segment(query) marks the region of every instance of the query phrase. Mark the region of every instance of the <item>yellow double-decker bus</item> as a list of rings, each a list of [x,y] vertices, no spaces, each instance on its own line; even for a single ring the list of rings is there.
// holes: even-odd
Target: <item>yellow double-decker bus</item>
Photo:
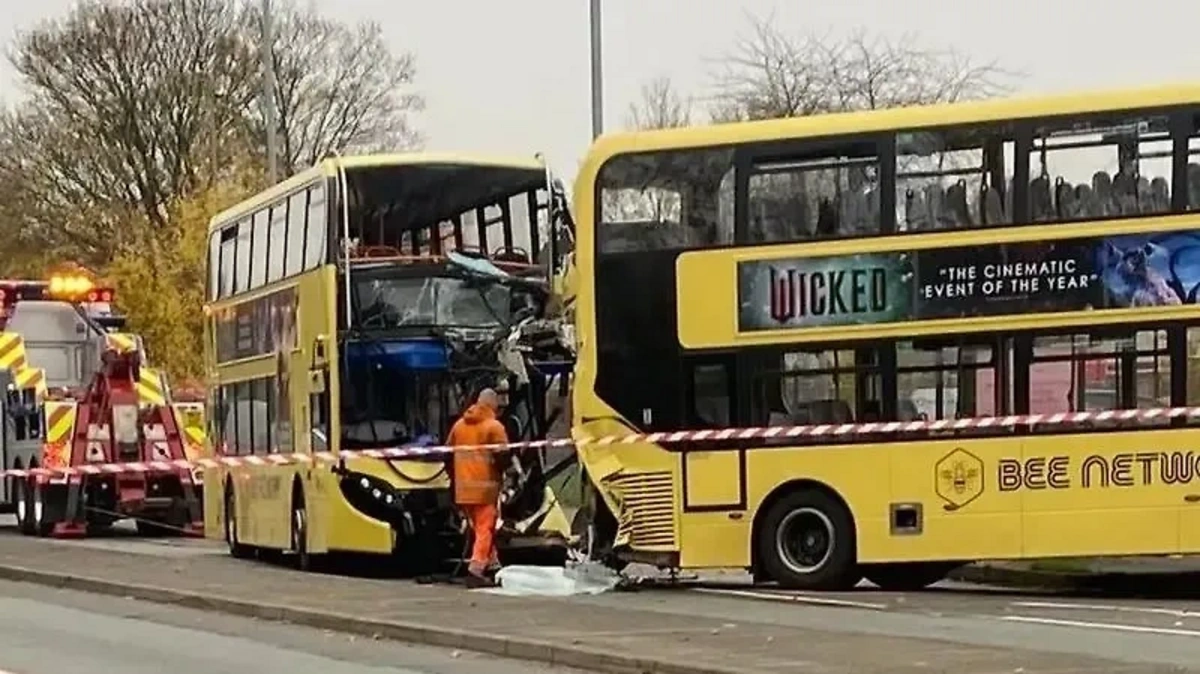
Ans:
[[[988,101],[616,135],[601,138],[590,151],[575,186],[578,358],[573,404],[578,435],[978,417],[1200,405],[1200,87],[1178,86],[1145,90]],[[943,578],[954,566],[972,560],[1200,552],[1200,432],[1186,420],[1155,416],[1119,422],[1103,414],[1091,424],[1015,426],[802,439],[738,440],[736,434],[686,443],[585,445],[579,452],[598,495],[594,547],[619,558],[682,568],[743,567],[762,579],[797,588],[842,589],[866,578],[885,588],[919,588]]]
[[[550,298],[549,261],[561,257],[549,232],[561,194],[541,160],[508,160],[423,154],[332,158],[216,216],[211,222],[208,255],[208,298],[205,341],[212,442],[222,453],[254,464],[206,473],[206,532],[226,541],[235,557],[268,550],[290,554],[303,569],[330,552],[375,553],[414,572],[462,558],[462,530],[452,503],[446,455],[388,461],[340,452],[441,444],[457,416],[483,387],[508,387],[510,399],[502,417],[514,441],[543,438],[550,421],[546,403],[555,359],[537,348],[521,349],[523,331],[544,314]],[[569,522],[545,488],[543,455],[527,452],[518,456],[503,512],[502,549],[530,548],[564,556]],[[296,456],[331,452],[338,461],[298,461]]]

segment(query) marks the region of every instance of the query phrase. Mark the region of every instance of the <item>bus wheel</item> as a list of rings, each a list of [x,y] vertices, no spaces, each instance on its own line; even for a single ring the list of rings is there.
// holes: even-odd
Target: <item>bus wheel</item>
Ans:
[[[962,564],[957,563],[935,562],[920,562],[918,563],[892,563],[867,565],[863,567],[863,572],[867,580],[884,590],[893,591],[913,591],[922,589],[942,580],[954,569]]]
[[[291,548],[296,557],[296,567],[302,571],[309,571],[313,569],[312,558],[308,550],[307,513],[302,493],[294,493],[291,514]]]
[[[768,512],[759,533],[757,544],[760,558],[768,576],[786,588],[817,590],[837,590],[853,588],[861,577],[857,571],[854,523],[848,510],[836,499],[824,492],[811,489],[804,489],[787,495],[774,504]]]
[[[235,497],[232,486],[227,485],[225,490],[224,509],[225,539],[231,556],[238,558],[250,558],[250,549],[239,542],[238,537]]]

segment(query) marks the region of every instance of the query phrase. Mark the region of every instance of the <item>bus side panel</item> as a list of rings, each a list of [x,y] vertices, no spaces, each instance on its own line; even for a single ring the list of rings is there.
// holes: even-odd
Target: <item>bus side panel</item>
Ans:
[[[1021,493],[998,491],[995,480],[997,463],[1004,457],[1020,457],[1022,443],[1018,437],[979,439],[953,438],[932,438],[874,446],[886,453],[892,472],[887,501],[873,504],[878,508],[872,527],[859,529],[859,560],[865,562],[943,560],[968,560],[1021,557],[1023,536]],[[918,531],[892,529],[891,506],[902,508],[908,504],[919,504],[923,520]]]
[[[336,376],[338,359],[337,350],[337,308],[338,286],[335,266],[327,265],[312,273],[303,275],[299,280],[297,313],[299,362],[292,361],[293,370],[289,380],[289,394],[293,399],[292,409],[300,412],[295,418],[293,442],[298,452],[309,452],[321,449],[337,450],[339,446],[340,426],[338,422],[339,408]],[[308,519],[310,552],[319,553],[336,547],[330,533],[340,528],[339,518],[334,514],[343,500],[337,488],[337,479],[328,464],[314,464],[301,472]],[[326,386],[326,394],[330,399],[328,425],[318,424],[319,410],[313,409],[318,383],[323,380]],[[313,369],[317,338],[325,337],[326,365],[321,369]],[[325,447],[313,448],[315,433],[326,434]]]
[[[1178,481],[1186,463],[1195,466],[1195,449],[1200,430],[1192,429],[1141,431],[1029,437],[1025,442],[1021,466],[1011,462],[1004,467],[1005,488],[1017,490],[1023,495],[1025,512],[1025,557],[1081,555],[1127,555],[1176,553],[1180,551],[1180,518],[1187,505],[1185,497],[1196,492],[1196,485]],[[1051,462],[1055,467],[1053,481],[1043,476]]]

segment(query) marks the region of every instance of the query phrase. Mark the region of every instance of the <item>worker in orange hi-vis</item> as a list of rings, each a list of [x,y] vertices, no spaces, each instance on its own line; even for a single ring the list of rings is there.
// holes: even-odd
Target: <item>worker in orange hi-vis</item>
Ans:
[[[474,539],[466,583],[468,587],[486,587],[494,584],[486,575],[488,567],[499,563],[494,538],[499,512],[499,498],[503,464],[501,451],[493,448],[482,448],[481,445],[503,444],[508,441],[504,426],[495,418],[500,404],[497,394],[493,389],[485,389],[479,393],[476,403],[470,406],[450,430],[447,444],[455,448],[453,455],[454,500],[470,523]]]

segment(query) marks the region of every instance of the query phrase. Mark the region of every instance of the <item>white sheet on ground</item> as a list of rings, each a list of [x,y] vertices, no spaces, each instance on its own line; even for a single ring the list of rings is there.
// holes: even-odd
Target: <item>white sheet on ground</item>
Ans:
[[[616,587],[620,578],[615,572],[594,562],[564,567],[515,566],[504,567],[495,574],[500,587],[484,590],[492,593],[513,596],[557,596],[594,595],[609,591]]]

